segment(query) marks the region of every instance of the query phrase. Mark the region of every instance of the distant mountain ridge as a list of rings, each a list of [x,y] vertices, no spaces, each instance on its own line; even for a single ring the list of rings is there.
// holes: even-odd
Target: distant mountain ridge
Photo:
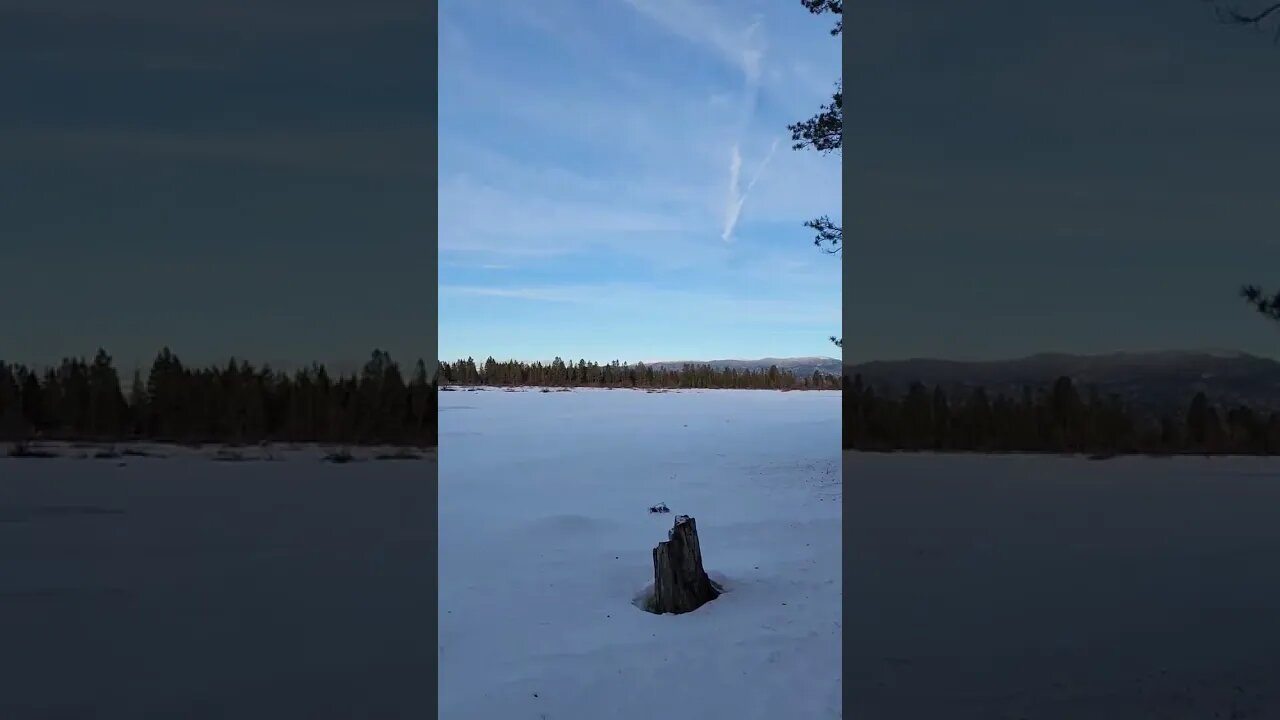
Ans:
[[[1083,392],[1092,384],[1104,395],[1117,394],[1135,407],[1162,412],[1184,410],[1194,393],[1202,391],[1214,402],[1221,405],[1246,405],[1280,411],[1280,362],[1272,359],[1230,351],[1160,351],[1156,352],[1124,352],[1096,355],[1045,353],[1017,359],[994,361],[956,361],[929,359],[869,362],[845,366],[847,376],[862,375],[863,381],[891,392],[902,392],[913,382],[942,386],[947,389],[982,386],[990,393],[1020,394],[1024,386],[1039,388],[1062,376],[1070,377]]]
[[[788,370],[798,377],[811,376],[815,370],[824,374],[836,376],[840,374],[842,366],[840,359],[818,356],[808,357],[746,359],[733,359],[645,362],[646,365],[661,369],[678,369],[685,365],[709,365],[716,369],[727,368],[739,370],[766,370],[775,364],[780,370]]]

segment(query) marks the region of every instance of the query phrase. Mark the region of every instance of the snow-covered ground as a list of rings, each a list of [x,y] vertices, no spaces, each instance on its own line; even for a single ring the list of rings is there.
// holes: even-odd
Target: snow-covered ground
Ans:
[[[623,720],[667,714],[730,720],[841,717],[841,496],[838,393],[821,392],[577,390],[570,392],[442,392],[440,396],[439,715],[440,719]],[[696,517],[706,568],[729,592],[691,614],[656,616],[631,604],[652,577],[652,548],[665,538],[677,513]],[[663,501],[672,514],[649,514],[647,508]]]
[[[435,701],[421,673],[439,659],[440,718],[628,718],[661,714],[665,707],[725,720],[839,717],[842,677],[851,716],[870,720],[1026,718],[1030,720],[1280,718],[1280,459],[1234,458],[1088,460],[1056,457],[844,454],[849,513],[842,524],[837,394],[750,391],[509,393],[494,391],[441,393],[439,618],[423,612],[438,590],[422,559],[437,551],[431,529],[433,453],[423,461],[376,461],[339,465],[320,462],[322,450],[274,448],[275,462],[253,462],[263,449],[240,450],[249,462],[216,462],[218,449],[149,448],[167,456],[92,459],[94,448],[56,447],[60,459],[0,459],[0,718],[430,718]],[[671,525],[675,512],[697,517],[708,567],[730,592],[689,616],[653,616],[630,604],[651,578],[650,551]],[[847,541],[850,626],[841,628],[841,524]],[[439,647],[423,641],[438,622]],[[646,513],[664,501],[674,514]],[[842,630],[851,651],[841,659]]]
[[[1105,461],[1035,456],[884,455],[849,453],[844,456],[850,584],[850,651],[845,657],[850,717],[880,720],[906,718],[1068,720],[1280,718],[1280,460],[1241,458],[1128,458]]]
[[[337,465],[321,462],[321,449],[274,449],[275,462],[252,461],[266,453],[261,447],[239,450],[247,462],[215,461],[220,448],[147,447],[166,456],[92,459],[95,448],[56,446],[57,459],[0,459],[0,719],[11,720],[42,718],[105,720],[148,718],[328,719],[432,717],[434,701],[421,676],[432,661],[430,604],[435,583],[422,560],[436,550],[432,527],[434,452],[417,461],[377,461],[374,450],[353,451],[371,461]]]

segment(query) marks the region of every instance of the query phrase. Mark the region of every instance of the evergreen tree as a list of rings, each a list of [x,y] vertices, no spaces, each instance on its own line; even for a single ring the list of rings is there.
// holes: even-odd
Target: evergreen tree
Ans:
[[[930,393],[919,383],[911,383],[902,394],[879,393],[858,375],[843,390],[843,441],[846,448],[864,450],[913,450],[932,449],[985,452],[1064,452],[1108,455],[1133,452],[1280,453],[1280,412],[1261,413],[1255,408],[1240,405],[1225,411],[1213,405],[1203,392],[1192,397],[1182,420],[1170,414],[1152,417],[1138,414],[1116,394],[1104,398],[1092,387],[1086,400],[1081,399],[1071,378],[1061,378],[1041,388],[1025,387],[1018,399],[998,394],[992,399],[984,388],[956,388],[951,395],[940,385]]]
[[[42,373],[0,362],[0,439],[22,439],[33,433],[65,439],[103,439],[145,438],[154,440],[246,443],[279,440],[306,442],[378,442],[435,445],[436,384],[419,360],[412,386],[407,386],[397,366],[384,351],[376,351],[361,376],[344,377],[333,383],[325,367],[316,364],[289,375],[232,358],[226,365],[187,369],[168,348],[164,348],[145,372],[135,369],[127,398],[121,389],[119,375],[108,352],[99,349],[91,362],[71,357]]]
[[[0,432],[9,437],[21,436],[27,433],[27,424],[22,411],[21,393],[14,367],[0,362]]]
[[[141,435],[146,432],[145,421],[148,411],[148,399],[145,386],[143,382],[140,370],[134,370],[128,401],[130,416],[130,432],[135,435]]]
[[[38,374],[33,371],[23,369],[22,373],[21,392],[22,413],[26,427],[30,432],[43,433],[48,426],[46,391],[42,386]]]

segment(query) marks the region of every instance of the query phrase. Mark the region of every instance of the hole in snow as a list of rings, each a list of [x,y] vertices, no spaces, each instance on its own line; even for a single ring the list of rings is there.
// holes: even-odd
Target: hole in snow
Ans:
[[[651,581],[632,596],[631,604],[641,610],[648,613],[657,614],[654,609],[654,585]],[[722,574],[707,571],[708,576],[713,586],[721,596],[732,589]]]

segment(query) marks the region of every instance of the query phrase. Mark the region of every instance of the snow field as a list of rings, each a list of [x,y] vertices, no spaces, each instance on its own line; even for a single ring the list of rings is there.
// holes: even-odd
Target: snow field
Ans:
[[[440,718],[636,718],[651,715],[655,703],[724,718],[839,718],[841,700],[839,394],[818,392],[704,391],[664,393],[618,390],[576,390],[570,393],[458,392],[441,394],[440,513]],[[728,592],[691,614],[658,616],[641,611],[632,602],[652,579],[651,549],[666,536],[677,513],[696,517],[707,570]],[[646,508],[660,501],[671,507],[671,514],[649,514]]]

